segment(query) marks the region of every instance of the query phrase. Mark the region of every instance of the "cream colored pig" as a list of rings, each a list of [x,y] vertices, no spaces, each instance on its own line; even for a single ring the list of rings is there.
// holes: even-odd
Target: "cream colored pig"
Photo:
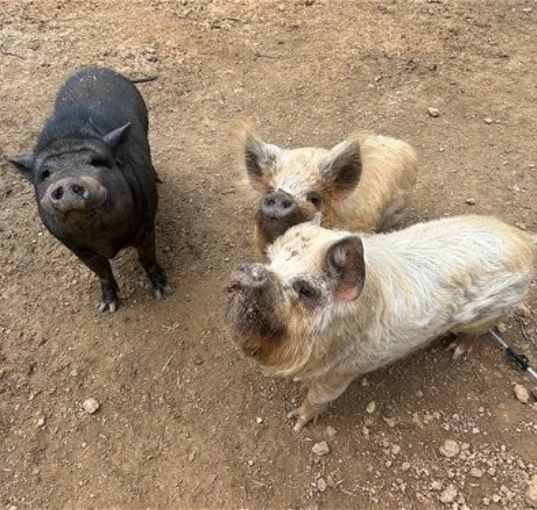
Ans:
[[[330,150],[309,147],[305,148],[287,149],[263,142],[251,129],[244,127],[241,131],[241,151],[246,173],[251,184],[262,196],[256,214],[256,243],[260,253],[265,253],[266,247],[293,225],[310,220],[318,214],[324,227],[366,232],[389,229],[397,225],[403,217],[409,193],[416,184],[416,154],[413,148],[403,141],[365,131],[355,133]]]
[[[271,374],[298,378],[309,388],[305,401],[292,415],[297,417],[295,429],[299,430],[342,393],[354,378],[400,359],[448,332],[470,336],[480,335],[505,316],[525,298],[533,273],[537,238],[492,217],[461,216],[414,225],[404,230],[387,234],[356,235],[348,232],[327,230],[311,223],[297,225],[278,238],[268,251],[269,264],[243,264],[232,278],[229,312],[233,338],[245,354],[252,356]]]

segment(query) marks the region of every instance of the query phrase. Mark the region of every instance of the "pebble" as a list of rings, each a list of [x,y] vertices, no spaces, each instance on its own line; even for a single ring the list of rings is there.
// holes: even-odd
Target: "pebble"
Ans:
[[[473,198],[468,198],[465,200],[466,204],[470,205],[474,205],[476,204],[476,200]]]
[[[489,117],[486,117],[483,119],[486,124],[492,124],[493,120],[493,119]]]
[[[391,453],[394,455],[398,455],[401,451],[401,447],[398,445],[394,444],[391,449]]]
[[[530,396],[528,391],[524,386],[519,384],[515,384],[514,387],[514,392],[517,399],[521,402],[525,404],[529,403]]]
[[[409,462],[403,462],[401,467],[402,471],[406,472],[407,471],[409,470],[411,466]]]
[[[497,328],[500,333],[505,333],[507,331],[507,327],[505,323],[501,322],[497,324]]]
[[[434,491],[440,491],[442,487],[442,483],[440,481],[434,480],[431,484],[431,489]]]
[[[376,404],[375,401],[370,401],[372,402],[369,402],[366,408],[367,413],[370,414],[374,413],[376,408]]]
[[[37,420],[37,425],[40,429],[41,428],[45,425],[46,421],[46,418],[43,416]]]
[[[448,458],[451,458],[456,456],[459,454],[460,450],[459,444],[455,441],[448,438],[440,448],[440,453],[444,456]]]
[[[456,487],[452,484],[451,484],[441,493],[439,498],[442,503],[447,504],[454,502],[457,496],[458,492]]]
[[[330,449],[327,442],[325,441],[320,441],[322,442],[315,443],[312,448],[312,451],[315,455],[320,456],[324,456],[329,454],[330,453]]]
[[[529,482],[525,497],[527,504],[532,508],[537,508],[537,475],[534,475]]]
[[[428,114],[432,117],[434,118],[439,117],[440,113],[439,109],[433,107],[429,107],[427,110]]]
[[[475,478],[480,478],[483,476],[483,472],[481,469],[474,467],[470,470],[470,475]]]
[[[261,417],[256,417],[256,423],[258,424],[262,424],[263,422],[263,418]]]
[[[316,483],[317,487],[317,489],[321,492],[325,492],[327,488],[327,483],[322,477],[318,479]]]
[[[98,401],[94,398],[87,398],[82,404],[83,409],[89,414],[93,414],[97,412],[100,407],[100,405]]]
[[[336,436],[337,432],[335,428],[331,426],[327,426],[326,429],[326,434],[329,439],[333,439]]]

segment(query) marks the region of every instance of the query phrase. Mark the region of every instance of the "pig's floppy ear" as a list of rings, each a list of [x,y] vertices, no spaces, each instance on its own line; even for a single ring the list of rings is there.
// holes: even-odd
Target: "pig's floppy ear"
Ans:
[[[34,156],[31,152],[26,154],[22,154],[8,159],[8,161],[14,165],[17,169],[26,179],[30,181],[32,180],[34,159]]]
[[[263,192],[268,185],[270,177],[270,172],[285,150],[273,144],[268,144],[259,139],[251,130],[245,130],[242,134],[244,161],[247,174],[250,182],[253,188]]]
[[[327,192],[343,193],[347,194],[354,190],[360,179],[362,171],[362,166],[359,141],[353,139],[349,139],[335,146],[323,159],[320,164],[320,173],[323,184]]]
[[[127,136],[131,126],[130,121],[122,126],[111,131],[103,136],[103,141],[111,147],[114,148],[118,146],[121,142],[125,140]]]
[[[357,298],[362,291],[365,283],[366,274],[363,243],[359,236],[348,236],[332,244],[328,250],[325,257],[324,268],[325,272],[335,281],[335,291],[337,299],[347,301],[351,301]]]

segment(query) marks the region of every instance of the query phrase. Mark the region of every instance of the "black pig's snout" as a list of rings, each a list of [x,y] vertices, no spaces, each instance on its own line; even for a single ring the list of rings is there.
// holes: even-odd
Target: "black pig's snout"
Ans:
[[[86,198],[87,196],[86,190],[84,186],[78,183],[74,183],[67,186],[60,184],[54,187],[54,188],[51,192],[51,197],[54,202],[57,202],[68,196],[70,194],[82,198]]]
[[[268,193],[263,199],[261,205],[261,211],[264,216],[273,219],[284,219],[294,214],[298,207],[296,202],[292,196],[284,191],[279,190]]]

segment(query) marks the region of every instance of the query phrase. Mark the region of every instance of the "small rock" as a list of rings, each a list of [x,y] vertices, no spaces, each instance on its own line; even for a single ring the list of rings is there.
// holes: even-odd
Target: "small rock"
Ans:
[[[361,381],[361,385],[364,387],[366,387],[370,384],[369,383],[366,377],[363,377]]]
[[[489,506],[490,504],[490,498],[486,497],[484,497],[483,496],[482,501],[485,506]]]
[[[263,422],[263,418],[261,417],[256,417],[256,423],[258,424],[262,424]]]
[[[507,327],[505,323],[501,322],[497,324],[497,328],[500,333],[505,333],[507,331]]]
[[[409,462],[403,462],[401,466],[402,471],[404,471],[405,472],[409,470],[411,466]]]
[[[534,475],[528,484],[528,486],[525,497],[526,499],[526,503],[532,508],[537,508],[537,475]]]
[[[312,448],[312,451],[315,455],[320,456],[324,456],[330,453],[330,449],[328,443],[325,441],[320,441],[322,442],[315,443]]]
[[[335,428],[331,426],[327,426],[326,429],[326,434],[329,439],[333,439],[336,436],[337,432]]]
[[[480,478],[483,476],[483,472],[481,469],[474,467],[470,470],[470,475],[475,478]]]
[[[476,200],[473,198],[468,198],[465,200],[466,204],[470,205],[474,205],[476,204]]]
[[[492,124],[493,120],[493,119],[489,117],[486,117],[483,119],[486,124]]]
[[[440,481],[434,480],[431,484],[431,490],[436,491],[440,491],[442,487],[442,483]]]
[[[316,484],[319,491],[320,492],[325,492],[327,488],[327,482],[322,477],[317,480]]]
[[[439,117],[440,113],[439,109],[438,109],[434,107],[429,107],[427,110],[428,114],[432,117],[434,118]]]
[[[457,496],[458,492],[456,487],[452,484],[451,484],[441,493],[439,498],[442,503],[446,504],[453,503],[455,500]]]
[[[515,384],[514,387],[514,392],[517,399],[521,402],[525,404],[529,403],[530,396],[528,391],[524,386],[519,384]]]
[[[527,13],[531,13],[533,10],[533,8],[531,7],[527,7],[525,8],[521,8],[522,12]]]
[[[100,407],[100,405],[98,401],[94,398],[87,398],[82,404],[83,409],[89,414],[93,414],[97,412]]]
[[[394,444],[391,449],[391,453],[394,455],[398,455],[401,451],[401,447],[398,445]]]
[[[370,401],[372,402],[369,402],[366,408],[366,410],[368,414],[372,414],[374,413],[376,408],[376,404],[375,401]]]
[[[460,450],[459,444],[456,441],[448,439],[444,443],[440,448],[440,453],[444,456],[448,458],[451,458],[456,456],[459,454]]]
[[[254,465],[254,461],[252,460],[248,460],[247,463],[250,467]]]
[[[41,428],[45,425],[46,421],[46,418],[43,416],[41,416],[37,421],[37,427]]]
[[[527,318],[531,318],[531,312],[529,308],[524,304],[521,304],[517,306],[516,310],[516,314],[522,317]]]
[[[421,398],[425,395],[424,394],[422,390],[417,390],[416,393],[416,397]]]
[[[517,222],[516,221],[515,226],[522,230],[526,231],[527,230],[527,226],[523,223],[521,222]]]
[[[383,417],[383,419],[387,425],[391,428],[395,427],[397,420],[394,418],[387,417]]]
[[[492,501],[495,503],[497,503],[501,501],[501,496],[497,494],[494,494],[492,497]]]

